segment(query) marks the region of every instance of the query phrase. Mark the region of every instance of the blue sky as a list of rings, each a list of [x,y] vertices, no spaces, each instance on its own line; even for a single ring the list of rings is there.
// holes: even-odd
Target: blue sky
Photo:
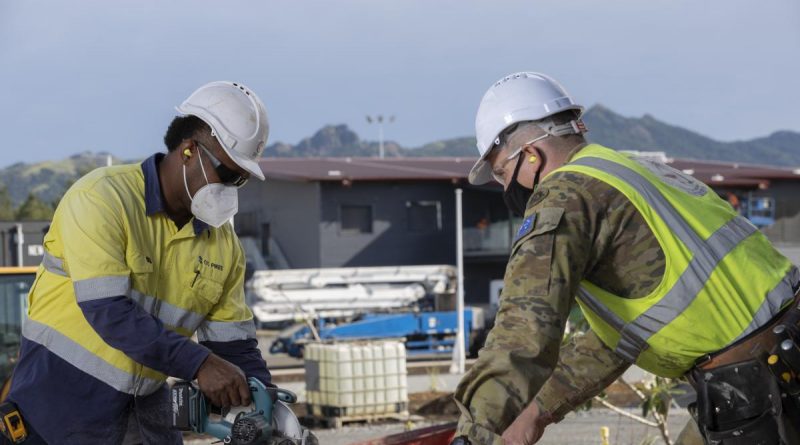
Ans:
[[[256,91],[267,105],[272,129],[269,142],[296,142],[327,124],[347,123],[365,139],[377,139],[377,129],[366,124],[365,114],[396,114],[397,120],[386,129],[387,138],[411,147],[435,140],[473,134],[474,113],[485,89],[503,75],[520,70],[542,71],[556,77],[585,105],[601,103],[629,117],[648,114],[721,140],[749,139],[783,129],[799,131],[800,3],[795,0],[697,0],[437,1],[398,0],[226,1],[191,0],[81,1],[1,0],[0,5],[0,121],[2,165],[62,158],[83,150],[108,151],[121,158],[141,158],[162,148],[161,137],[178,104],[201,83],[223,79],[240,81]]]

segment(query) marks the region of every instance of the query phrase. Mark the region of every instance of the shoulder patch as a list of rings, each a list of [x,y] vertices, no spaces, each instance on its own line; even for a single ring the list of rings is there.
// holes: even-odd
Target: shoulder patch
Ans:
[[[544,198],[548,196],[549,192],[549,188],[537,187],[537,190],[533,194],[530,199],[528,204],[528,208],[532,207],[536,205],[541,202]]]
[[[532,231],[534,227],[537,214],[534,213],[524,219],[514,239],[514,243]]]

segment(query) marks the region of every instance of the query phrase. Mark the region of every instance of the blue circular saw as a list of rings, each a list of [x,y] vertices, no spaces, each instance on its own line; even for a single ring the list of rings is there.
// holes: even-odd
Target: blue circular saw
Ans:
[[[296,395],[290,391],[278,388],[267,388],[261,381],[251,377],[248,382],[253,401],[252,410],[239,412],[232,421],[221,415],[211,414],[205,397],[194,382],[180,381],[174,384],[170,392],[172,403],[172,426],[176,429],[210,435],[222,440],[224,444],[239,445],[317,445],[317,440],[309,431],[301,426],[292,412],[284,403],[296,403]]]

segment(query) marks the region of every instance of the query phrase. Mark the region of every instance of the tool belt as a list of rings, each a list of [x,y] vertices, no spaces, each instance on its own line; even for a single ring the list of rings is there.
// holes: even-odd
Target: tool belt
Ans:
[[[747,445],[756,444],[771,445],[800,444],[800,327],[800,293],[795,295],[794,302],[766,325],[730,346],[700,359],[694,368],[687,373],[688,379],[697,392],[697,401],[689,406],[689,411],[697,422],[707,444],[720,445]]]

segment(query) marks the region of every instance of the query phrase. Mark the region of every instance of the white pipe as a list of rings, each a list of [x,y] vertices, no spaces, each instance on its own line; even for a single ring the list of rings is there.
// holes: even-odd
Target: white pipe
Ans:
[[[22,224],[17,223],[16,226],[16,233],[17,255],[17,265],[22,268],[24,264],[23,257],[23,251],[24,237],[22,229]]]
[[[453,352],[453,362],[449,371],[454,374],[463,374],[465,371],[464,320],[464,289],[463,240],[462,195],[464,191],[458,187],[455,191],[456,201],[456,248],[457,270],[457,328],[456,343]]]

